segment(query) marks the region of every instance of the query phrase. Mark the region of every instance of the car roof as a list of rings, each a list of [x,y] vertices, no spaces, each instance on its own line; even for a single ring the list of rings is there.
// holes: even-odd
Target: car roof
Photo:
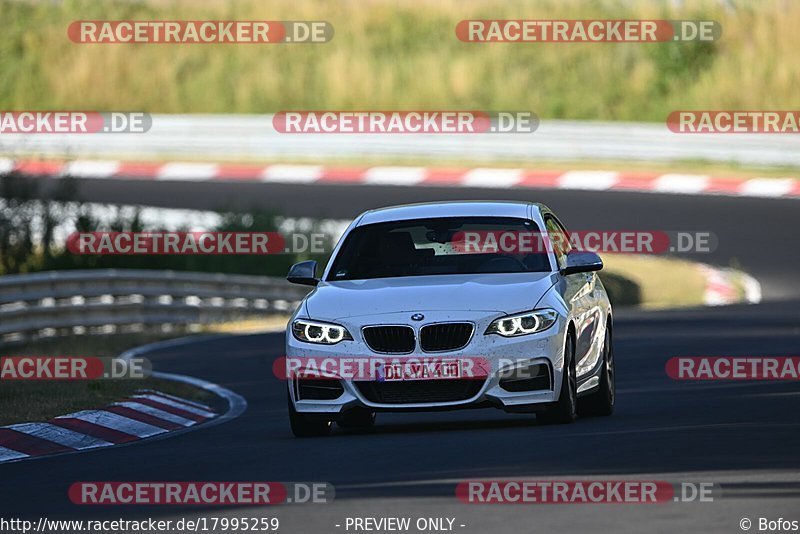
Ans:
[[[358,226],[391,221],[441,217],[483,217],[487,216],[502,217],[528,218],[530,206],[536,209],[547,209],[544,205],[538,203],[515,201],[443,201],[401,205],[382,208],[368,211],[363,214],[358,222]]]

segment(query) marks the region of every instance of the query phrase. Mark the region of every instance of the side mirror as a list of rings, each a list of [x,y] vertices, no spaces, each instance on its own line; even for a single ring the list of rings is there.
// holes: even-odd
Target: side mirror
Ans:
[[[317,261],[312,260],[296,263],[291,267],[287,276],[287,280],[291,283],[314,286],[318,285],[320,280],[316,278],[315,273],[316,275]]]
[[[577,251],[573,251],[566,256],[566,265],[561,271],[564,276],[577,273],[597,271],[603,269],[603,262],[599,255],[593,252]]]

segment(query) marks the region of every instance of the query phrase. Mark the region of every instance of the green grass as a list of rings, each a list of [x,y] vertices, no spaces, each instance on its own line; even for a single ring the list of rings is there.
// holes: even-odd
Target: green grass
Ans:
[[[653,309],[678,308],[703,305],[706,282],[705,277],[699,269],[697,263],[680,259],[645,255],[603,254],[604,268],[600,273],[601,279],[605,273],[610,273],[638,287],[640,301],[638,305],[644,308]],[[739,279],[735,279],[738,299],[743,299],[744,295],[743,285]],[[614,295],[610,294],[612,306],[615,302]]]
[[[672,2],[599,0],[486,1],[468,0],[367,0],[267,2],[252,0],[225,3],[208,0],[178,1],[67,0],[59,3],[0,0],[5,25],[0,41],[0,109],[52,109],[141,110],[166,113],[266,113],[284,109],[454,109],[533,110],[544,118],[662,121],[674,109],[797,109],[800,105],[800,35],[794,22],[800,19],[800,3],[777,0],[737,2],[734,10],[715,0],[687,0],[679,11]],[[310,45],[81,45],[70,42],[65,31],[70,22],[83,19],[215,19],[328,20],[336,32],[331,43]],[[617,18],[716,19],[722,24],[722,39],[714,43],[586,43],[473,44],[457,41],[454,29],[459,20],[471,18],[529,18],[534,19]]]

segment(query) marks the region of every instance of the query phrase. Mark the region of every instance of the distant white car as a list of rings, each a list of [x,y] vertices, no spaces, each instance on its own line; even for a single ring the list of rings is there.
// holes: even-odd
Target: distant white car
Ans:
[[[566,230],[553,213],[543,204],[515,202],[445,202],[400,206],[368,211],[356,218],[339,241],[321,278],[316,278],[316,261],[294,264],[287,278],[291,282],[315,286],[291,318],[286,332],[286,357],[304,369],[289,376],[288,407],[292,432],[299,437],[327,435],[335,422],[344,427],[371,426],[379,411],[422,411],[493,406],[512,412],[535,412],[540,422],[571,423],[580,415],[611,415],[615,403],[612,311],[605,289],[595,272],[603,268],[598,254],[572,250]],[[550,245],[544,248],[518,246],[524,235],[542,235]],[[371,373],[347,372],[347,364],[366,361]],[[313,372],[305,373],[305,366],[314,366]],[[504,246],[495,246],[499,236]]]

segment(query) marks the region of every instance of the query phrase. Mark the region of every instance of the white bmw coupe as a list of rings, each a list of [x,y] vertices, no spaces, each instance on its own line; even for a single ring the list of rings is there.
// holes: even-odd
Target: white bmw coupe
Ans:
[[[492,406],[511,412],[535,413],[538,420],[547,423],[570,423],[580,415],[611,415],[615,400],[612,312],[608,296],[596,272],[604,266],[598,254],[572,249],[567,231],[552,211],[537,203],[468,201],[417,204],[370,210],[357,217],[343,234],[320,278],[314,260],[294,264],[287,277],[290,282],[314,286],[291,318],[285,334],[289,417],[294,436],[306,437],[330,434],[334,422],[343,427],[373,426],[377,412],[443,410]]]

